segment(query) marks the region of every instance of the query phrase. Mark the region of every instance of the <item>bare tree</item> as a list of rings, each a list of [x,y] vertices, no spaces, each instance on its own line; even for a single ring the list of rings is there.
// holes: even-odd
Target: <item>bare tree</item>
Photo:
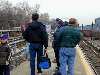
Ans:
[[[37,3],[34,7],[33,13],[39,13],[40,5],[38,4]]]
[[[33,8],[29,6],[27,2],[18,3],[16,6],[12,6],[12,4],[7,1],[2,1],[4,0],[0,1],[0,29],[7,29],[15,26],[19,26],[21,22],[28,22],[30,19],[31,13],[32,15]]]
[[[43,13],[42,15],[41,13],[39,20],[45,24],[47,24],[48,26],[49,22],[50,18],[49,20],[49,14],[47,13]]]
[[[13,17],[12,8],[12,4],[7,1],[0,1],[0,28],[5,28],[3,29],[8,28],[10,27],[10,21]]]
[[[37,4],[33,7],[30,7],[28,3],[26,2],[17,3],[14,7],[9,1],[1,0],[0,1],[0,29],[6,29],[11,28],[16,26],[20,26],[21,23],[26,23],[30,21],[31,19],[32,12],[33,13],[37,13],[35,12],[39,13],[39,10],[40,6],[41,5]],[[40,21],[41,21],[45,24],[49,24],[49,17],[48,13],[44,13],[40,15]]]

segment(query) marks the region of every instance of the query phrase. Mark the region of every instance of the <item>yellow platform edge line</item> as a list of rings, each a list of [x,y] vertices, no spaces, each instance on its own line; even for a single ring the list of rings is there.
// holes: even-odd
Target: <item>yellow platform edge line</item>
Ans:
[[[76,48],[76,50],[81,60],[81,62],[86,73],[86,75],[95,75],[95,74],[89,63],[86,59],[86,58],[81,49],[78,45]]]

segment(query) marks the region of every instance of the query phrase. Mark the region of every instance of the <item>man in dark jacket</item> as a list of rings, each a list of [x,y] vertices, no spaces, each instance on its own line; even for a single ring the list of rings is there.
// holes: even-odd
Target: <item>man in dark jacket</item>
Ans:
[[[69,20],[69,25],[67,26],[62,27],[56,31],[55,36],[55,41],[56,39],[55,44],[57,48],[58,45],[59,51],[59,60],[60,66],[59,71],[61,74],[62,75],[74,75],[74,63],[76,52],[75,48],[78,43],[79,43],[82,38],[82,34],[77,28],[77,23],[76,19],[72,18]],[[66,64],[68,66],[68,70],[66,73]]]
[[[40,57],[43,55],[43,45],[45,47],[45,51],[47,49],[48,45],[48,34],[47,34],[45,25],[44,25],[40,22],[38,22],[39,15],[37,13],[33,13],[35,14],[32,14],[32,22],[31,24],[30,22],[28,27],[23,34],[23,36],[26,40],[27,41],[31,44],[29,46],[30,60],[31,74],[31,75],[35,75],[35,62],[36,52],[37,54],[37,65],[38,73],[42,73],[42,71],[40,67],[38,65],[39,61],[38,63]]]
[[[58,70],[60,65],[59,62],[59,49],[58,51],[59,47],[56,45],[59,45],[55,43],[56,39],[55,41],[56,37],[56,35],[55,37],[56,31],[58,31],[58,29],[66,25],[63,24],[63,21],[61,19],[57,18],[56,20],[57,26],[56,30],[54,34],[53,35],[54,38],[53,43],[52,43],[55,54],[55,56],[56,60],[55,58],[53,62],[55,63],[56,61],[57,65],[56,69]]]

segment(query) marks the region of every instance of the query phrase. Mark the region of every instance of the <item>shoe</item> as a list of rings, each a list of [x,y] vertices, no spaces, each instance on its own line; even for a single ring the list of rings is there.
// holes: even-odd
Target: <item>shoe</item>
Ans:
[[[55,58],[52,62],[55,63],[57,63]]]
[[[52,75],[61,75],[61,73],[59,72],[57,72]]]
[[[52,75],[61,75],[61,73],[60,72],[56,72]]]
[[[38,70],[38,73],[42,73],[42,71],[40,70]]]
[[[59,67],[56,67],[56,70],[59,70]]]
[[[40,73],[38,73],[38,75],[43,75]]]

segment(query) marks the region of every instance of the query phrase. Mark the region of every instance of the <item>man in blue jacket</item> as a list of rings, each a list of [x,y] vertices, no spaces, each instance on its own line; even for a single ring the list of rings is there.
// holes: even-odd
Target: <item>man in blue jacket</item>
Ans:
[[[43,54],[43,45],[45,47],[45,51],[47,49],[48,45],[48,34],[47,34],[45,25],[44,25],[40,22],[38,22],[39,15],[37,13],[33,13],[35,14],[32,14],[32,23],[29,23],[29,25],[23,33],[24,34],[22,34],[24,39],[30,43],[29,47],[30,59],[31,74],[31,75],[35,75],[35,62],[36,52],[37,54],[37,65],[38,73],[41,74],[42,72],[41,68],[39,66],[39,62],[38,62],[41,57]]]
[[[61,74],[62,75],[74,75],[74,62],[76,54],[76,49],[75,48],[78,43],[79,43],[82,38],[82,33],[77,29],[78,23],[77,25],[77,20],[73,18],[69,19],[69,25],[67,26],[62,27],[56,31],[55,36],[55,43],[54,41],[55,46],[59,48],[59,62],[60,64],[59,71]],[[66,70],[66,64],[68,67],[67,73]]]

